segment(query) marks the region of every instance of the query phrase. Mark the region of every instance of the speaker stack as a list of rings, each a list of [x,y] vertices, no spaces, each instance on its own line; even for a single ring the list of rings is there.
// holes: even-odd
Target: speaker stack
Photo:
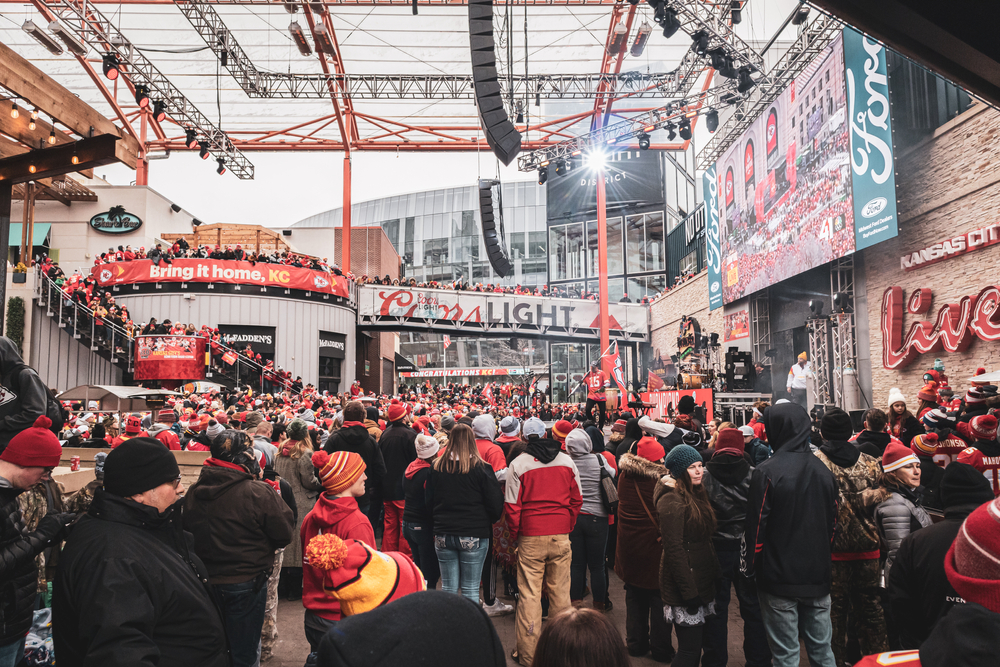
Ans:
[[[475,95],[481,126],[485,134],[488,144],[498,159],[508,166],[521,150],[521,136],[509,118],[503,104],[496,63],[493,30],[493,0],[469,0],[468,7],[472,67]]]
[[[488,257],[491,265],[499,277],[505,277],[512,274],[512,265],[507,252],[502,216],[502,201],[500,195],[499,180],[479,179],[479,203],[484,241]],[[495,204],[493,193],[493,187],[497,185],[497,195]]]

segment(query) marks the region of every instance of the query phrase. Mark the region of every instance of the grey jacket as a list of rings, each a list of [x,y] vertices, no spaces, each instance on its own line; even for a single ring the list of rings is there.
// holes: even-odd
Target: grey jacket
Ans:
[[[882,572],[883,582],[887,576],[902,540],[915,530],[931,525],[932,520],[925,510],[899,491],[893,490],[889,499],[879,504],[875,510],[875,521],[878,532],[886,547],[888,556]]]
[[[601,470],[602,466],[613,478],[615,473],[603,455],[592,453],[593,445],[589,435],[581,429],[575,429],[566,440],[566,449],[578,469],[582,496],[581,513],[596,516],[607,516],[608,512],[604,505],[601,493]]]

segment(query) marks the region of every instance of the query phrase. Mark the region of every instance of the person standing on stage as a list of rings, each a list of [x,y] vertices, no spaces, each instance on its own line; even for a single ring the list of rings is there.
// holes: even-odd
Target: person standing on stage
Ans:
[[[797,358],[797,363],[792,366],[787,377],[786,390],[790,395],[791,401],[808,410],[807,399],[807,378],[812,377],[812,370],[808,360],[807,352],[801,352]]]
[[[592,361],[589,373],[583,378],[582,382],[587,388],[588,393],[585,408],[585,412],[589,419],[595,405],[597,406],[599,413],[598,427],[603,430],[606,416],[606,400],[605,389],[611,385],[608,376],[604,371],[600,370],[598,361]]]

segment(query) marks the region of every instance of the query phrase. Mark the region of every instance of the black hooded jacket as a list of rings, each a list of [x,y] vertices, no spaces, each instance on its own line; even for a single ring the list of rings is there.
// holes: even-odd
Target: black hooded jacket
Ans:
[[[615,452],[616,460],[620,460],[625,453],[636,453],[630,449],[644,436],[636,418],[629,418],[627,421],[623,440],[619,444]]]
[[[835,477],[809,449],[810,419],[804,408],[792,403],[783,403],[766,409],[762,419],[774,454],[755,469],[751,478],[745,531],[741,548],[741,571],[749,578],[755,578],[759,589],[778,596],[813,598],[829,595],[831,578],[831,546],[836,522],[838,493]]]
[[[34,369],[26,366],[13,343],[6,337],[0,335],[0,395],[0,452],[2,452],[13,437],[22,431],[32,426],[38,417],[46,414],[49,395],[48,390]],[[54,419],[55,432],[62,428],[62,422],[56,424]]]
[[[53,591],[54,640],[61,667],[74,667],[85,664],[112,667],[229,667],[223,620],[208,590],[208,572],[194,552],[192,535],[179,528],[179,504],[160,515],[156,509],[97,490],[87,515],[73,527],[60,559]]]
[[[540,439],[530,438],[524,452],[536,458],[544,464],[550,463],[554,460],[561,450],[561,446],[558,441],[551,439]]]
[[[885,432],[878,432],[866,430],[860,432],[854,442],[860,451],[879,459],[882,457],[886,448],[890,442],[891,436]]]
[[[721,452],[704,464],[708,474],[703,477],[703,484],[717,519],[717,526],[713,538],[714,547],[732,550],[738,549],[744,530],[751,476],[754,469],[744,457]]]
[[[968,603],[954,607],[935,627],[928,639],[921,645],[919,653],[921,667],[979,667],[996,664],[1000,649],[1000,613],[993,612],[975,603]]]
[[[353,425],[348,427],[341,428],[330,435],[324,446],[324,450],[331,454],[338,451],[354,452],[360,455],[366,464],[365,472],[367,476],[365,487],[366,491],[365,495],[357,499],[359,507],[364,508],[372,502],[374,496],[380,496],[382,480],[386,473],[386,465],[381,451],[378,445],[363,425]],[[402,479],[402,471],[400,477],[400,484]],[[380,502],[381,498],[375,498]]]

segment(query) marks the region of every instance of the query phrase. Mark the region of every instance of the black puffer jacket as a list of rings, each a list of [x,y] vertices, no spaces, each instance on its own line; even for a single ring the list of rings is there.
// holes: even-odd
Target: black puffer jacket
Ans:
[[[717,527],[712,539],[716,548],[738,549],[744,531],[751,477],[753,469],[744,457],[727,454],[720,454],[711,458],[705,465],[708,474],[703,477],[703,484],[715,513],[717,521]]]
[[[741,571],[749,578],[755,578],[760,589],[778,596],[813,598],[829,595],[831,579],[831,547],[837,514],[838,491],[834,476],[811,451],[809,445],[810,419],[804,408],[792,403],[784,403],[766,408],[762,419],[774,454],[755,469],[752,475],[744,537],[741,547]]]
[[[32,426],[38,417],[46,414],[49,396],[47,388],[33,368],[25,366],[13,343],[7,338],[0,335],[0,395],[0,453],[4,450],[12,438],[23,430]],[[62,421],[54,420],[54,433],[62,428]]]
[[[26,635],[31,626],[36,595],[38,574],[35,559],[62,530],[62,525],[54,518],[44,517],[35,532],[27,534],[17,497],[24,491],[8,486],[0,487],[0,644],[9,644]]]
[[[180,530],[177,505],[161,515],[153,508],[97,490],[87,515],[73,527],[60,560],[53,591],[53,619],[54,639],[60,667],[99,665],[106,667],[224,667],[230,666],[222,618],[207,589],[207,569],[194,553],[191,534]],[[32,583],[34,587],[34,565],[32,561]]]

